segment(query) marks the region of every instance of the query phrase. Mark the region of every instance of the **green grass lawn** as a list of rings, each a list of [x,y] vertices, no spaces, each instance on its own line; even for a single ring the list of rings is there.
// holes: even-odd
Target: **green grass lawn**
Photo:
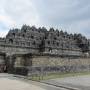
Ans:
[[[38,75],[28,76],[27,79],[35,80],[36,81],[45,80],[58,78],[71,77],[85,75],[90,75],[90,72],[79,72],[75,73],[52,73],[44,75]]]

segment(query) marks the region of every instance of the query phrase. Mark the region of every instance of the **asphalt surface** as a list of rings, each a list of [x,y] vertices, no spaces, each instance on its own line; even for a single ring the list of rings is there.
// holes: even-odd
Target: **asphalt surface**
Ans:
[[[60,78],[48,80],[42,81],[45,83],[52,84],[53,85],[62,86],[67,88],[71,88],[71,89],[72,90],[72,88],[77,90],[90,90],[90,75],[83,75],[83,76],[69,77],[64,78]]]

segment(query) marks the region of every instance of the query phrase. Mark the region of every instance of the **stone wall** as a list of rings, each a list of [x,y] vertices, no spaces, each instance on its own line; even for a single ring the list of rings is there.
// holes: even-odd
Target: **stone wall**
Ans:
[[[36,73],[37,71],[41,72],[41,68],[43,68],[43,71],[48,73],[53,72],[77,72],[86,71],[90,71],[90,58],[75,58],[77,59],[73,58],[62,58],[58,56],[33,56],[32,59],[32,65],[34,69],[34,73],[36,68]]]
[[[33,54],[38,53],[38,49],[34,48],[24,47],[9,45],[0,45],[0,52],[3,53],[11,55],[16,54],[22,54],[33,53],[35,53]]]
[[[66,57],[68,58],[62,58],[58,56],[53,57],[55,56],[33,56],[32,61],[32,65],[35,66],[63,66],[68,65],[69,66],[74,65],[78,66],[83,65],[90,65],[90,58],[75,58],[77,59]]]
[[[29,74],[34,73],[41,73],[42,71],[43,68],[43,72],[51,73],[54,72],[62,72],[60,73],[65,72],[77,72],[86,71],[90,71],[90,58],[73,58],[65,57],[63,58],[59,56],[47,55],[29,55],[29,53],[26,57],[26,55],[21,56],[23,55],[16,56],[14,67],[15,68],[20,68],[18,69],[23,68],[27,68],[29,70]]]

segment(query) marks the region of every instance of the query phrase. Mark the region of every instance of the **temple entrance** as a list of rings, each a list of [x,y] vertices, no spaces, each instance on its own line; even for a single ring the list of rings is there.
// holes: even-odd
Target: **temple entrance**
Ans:
[[[0,53],[0,73],[2,73],[6,71],[6,67],[5,60],[5,54],[4,53]]]

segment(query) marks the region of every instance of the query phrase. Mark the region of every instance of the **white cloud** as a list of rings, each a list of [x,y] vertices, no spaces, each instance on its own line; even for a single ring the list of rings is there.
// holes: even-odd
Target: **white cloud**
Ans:
[[[8,16],[0,15],[0,22],[5,23],[5,25],[10,26],[10,25],[14,25],[16,23]]]
[[[0,37],[5,37],[8,32],[8,30],[6,31],[1,31],[0,29]]]
[[[2,27],[3,27],[1,24],[0,27],[0,32],[3,33],[1,32],[5,33],[1,35],[6,35],[7,28],[9,30],[11,28],[15,27],[19,27],[23,25],[23,24],[34,25],[38,26],[40,23],[39,16],[38,15],[38,11],[37,13],[35,6],[34,8],[34,4],[30,1],[32,0],[0,0],[0,23],[3,23],[4,26],[4,31]],[[5,29],[6,27],[6,31]]]
[[[32,2],[30,1],[32,0],[10,0],[10,4],[9,2],[7,2],[7,6],[5,8],[5,12],[6,10],[7,15],[11,16],[17,23],[17,25],[20,24],[32,24],[30,25],[34,24],[38,24],[39,22],[39,17],[37,12]]]

